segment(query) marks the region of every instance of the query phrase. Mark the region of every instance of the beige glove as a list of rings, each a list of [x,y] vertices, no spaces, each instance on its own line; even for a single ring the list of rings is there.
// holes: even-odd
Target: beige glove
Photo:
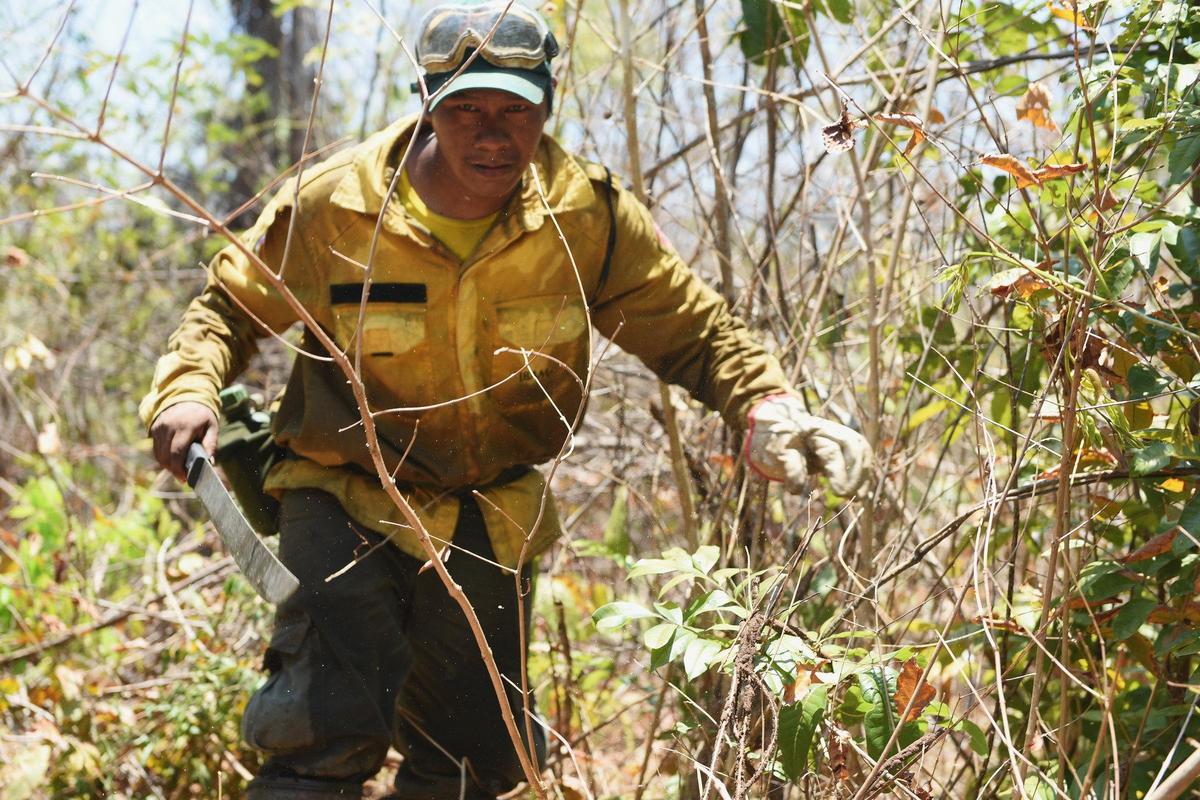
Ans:
[[[863,436],[846,426],[807,414],[800,399],[791,395],[779,394],[764,398],[754,405],[748,415],[748,433],[746,439],[746,454],[748,462],[755,471],[768,479],[783,482],[787,491],[797,493],[804,491],[808,482],[809,467],[826,475],[832,492],[843,497],[852,495],[862,486],[873,458],[869,444]]]

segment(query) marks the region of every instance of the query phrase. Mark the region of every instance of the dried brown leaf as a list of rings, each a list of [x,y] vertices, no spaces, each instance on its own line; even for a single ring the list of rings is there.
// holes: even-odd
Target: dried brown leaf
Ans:
[[[845,782],[849,780],[850,774],[847,760],[849,749],[849,734],[840,728],[835,727],[827,743],[828,749],[828,766],[832,775],[839,781]]]
[[[1035,126],[1054,132],[1058,132],[1058,127],[1050,115],[1051,97],[1049,91],[1043,83],[1035,82],[1029,85],[1026,91],[1019,100],[1016,107],[1016,115],[1018,120],[1027,119]]]
[[[998,168],[1016,178],[1018,189],[1039,184],[1039,180],[1032,170],[1020,160],[1010,154],[990,154],[982,157],[981,163]]]
[[[1037,178],[1039,183],[1043,183],[1048,180],[1057,179],[1080,173],[1087,169],[1087,165],[1083,163],[1070,163],[1059,165],[1049,165],[1036,170],[1034,174]]]
[[[1200,621],[1200,602],[1192,601],[1187,601],[1176,607],[1160,605],[1150,612],[1148,621],[1155,624],[1167,624],[1179,622],[1184,622],[1195,624]]]
[[[1150,559],[1170,551],[1178,534],[1178,527],[1150,538],[1145,544],[1120,560],[1124,563],[1133,563]]]
[[[15,246],[7,246],[3,252],[3,259],[5,267],[14,268],[19,268],[27,266],[30,261],[30,257],[27,252],[20,248]]]
[[[1034,274],[1021,268],[1014,268],[997,274],[988,285],[990,292],[1000,298],[1008,298],[1012,296],[1022,299],[1026,299],[1038,291],[1049,288],[1050,284]]]
[[[826,151],[832,154],[848,151],[854,146],[854,137],[853,133],[856,128],[864,126],[865,122],[860,119],[852,119],[849,114],[847,102],[843,101],[841,115],[839,121],[822,129],[822,140]]]
[[[894,701],[897,712],[902,714],[911,701],[912,705],[904,721],[909,722],[914,721],[936,696],[936,690],[928,682],[920,683],[922,671],[915,658],[904,663],[898,675]]]
[[[903,152],[904,156],[908,157],[913,151],[926,137],[922,122],[916,115],[909,113],[894,114],[890,113],[881,113],[873,116],[878,123],[893,124],[908,128],[914,132]]]
[[[1105,188],[1098,198],[1093,200],[1093,204],[1102,212],[1111,210],[1119,205],[1119,202],[1110,189]]]
[[[919,117],[910,113],[880,113],[874,115],[874,119],[878,122],[888,124],[896,124],[924,134],[923,125]]]

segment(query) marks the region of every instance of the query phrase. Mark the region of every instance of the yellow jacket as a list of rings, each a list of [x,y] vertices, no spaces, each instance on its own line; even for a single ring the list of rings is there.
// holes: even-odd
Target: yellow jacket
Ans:
[[[451,538],[459,506],[454,493],[476,489],[498,560],[515,566],[528,533],[527,557],[543,550],[561,533],[558,519],[536,466],[559,455],[583,402],[590,354],[589,323],[668,382],[677,384],[738,427],[756,399],[788,389],[781,370],[714,291],[693,275],[658,234],[648,210],[626,191],[615,190],[615,242],[610,273],[599,285],[610,223],[604,170],[574,158],[545,136],[518,192],[472,256],[462,263],[408,215],[397,200],[383,204],[392,173],[416,119],[400,121],[348,150],[304,171],[297,201],[294,180],[280,190],[242,240],[282,274],[294,294],[344,349],[352,346],[366,265],[379,213],[384,212],[361,339],[363,380],[376,418],[384,458],[436,542]],[[373,470],[347,380],[332,362],[299,356],[274,417],[275,438],[296,456],[279,462],[266,479],[269,492],[308,486],[332,492],[358,523],[389,536],[406,552],[423,558],[424,552],[382,489]],[[147,426],[168,405],[191,399],[218,410],[218,391],[245,367],[265,329],[282,332],[296,321],[295,314],[240,251],[230,245],[211,261],[207,288],[190,305],[156,369],[152,390],[139,406]],[[307,331],[301,346],[310,353],[322,351]],[[290,245],[287,241],[291,216],[296,218]]]

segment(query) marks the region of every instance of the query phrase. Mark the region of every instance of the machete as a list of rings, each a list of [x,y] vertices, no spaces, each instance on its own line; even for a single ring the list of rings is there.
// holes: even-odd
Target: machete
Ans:
[[[194,490],[211,517],[214,524],[229,553],[257,593],[269,602],[278,604],[289,598],[299,588],[299,581],[278,559],[257,535],[239,510],[210,463],[207,452],[201,444],[193,443],[189,449],[185,462],[188,483]]]

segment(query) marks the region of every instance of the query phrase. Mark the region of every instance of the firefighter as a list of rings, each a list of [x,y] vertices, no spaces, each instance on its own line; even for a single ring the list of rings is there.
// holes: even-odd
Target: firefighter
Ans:
[[[474,6],[440,5],[424,17],[415,48],[428,98],[422,115],[398,121],[366,141],[303,171],[277,193],[241,242],[273,270],[337,345],[361,361],[361,374],[388,468],[438,546],[454,545],[446,568],[471,600],[518,711],[523,650],[516,573],[527,588],[539,555],[560,535],[560,523],[538,465],[558,457],[584,403],[594,329],[745,431],[751,468],[795,491],[806,485],[810,466],[824,473],[833,491],[848,496],[860,487],[871,460],[867,442],[848,427],[808,415],[778,365],[714,291],[692,273],[658,231],[648,210],[602,167],[567,152],[542,131],[553,107],[555,39],[539,14],[503,0]],[[271,423],[280,453],[262,488],[279,500],[280,558],[301,581],[300,591],[278,607],[265,662],[269,677],[244,710],[243,737],[266,758],[248,791],[250,799],[358,797],[393,743],[404,756],[395,787],[397,798],[494,798],[523,779],[488,673],[465,619],[433,571],[421,569],[426,553],[384,491],[372,463],[350,384],[308,329]],[[261,337],[286,332],[298,316],[242,249],[230,245],[209,263],[207,288],[191,302],[156,369],[151,391],[140,405],[160,464],[182,478],[185,449],[196,441],[215,451],[220,390],[245,367]],[[544,742],[536,735],[533,750],[544,759]]]

